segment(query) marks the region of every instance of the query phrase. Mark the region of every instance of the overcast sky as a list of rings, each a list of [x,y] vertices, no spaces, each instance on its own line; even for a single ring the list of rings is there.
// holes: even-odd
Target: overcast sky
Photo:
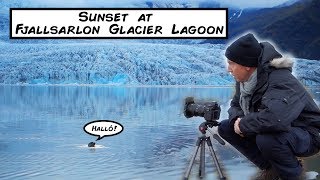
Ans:
[[[271,7],[279,5],[289,0],[215,0],[223,4],[232,5],[243,8],[254,7]]]
[[[121,6],[125,7],[129,7],[135,3],[147,1],[148,0],[69,0],[27,0],[24,2],[28,1],[41,6],[50,6],[71,7],[87,7],[85,6],[94,7],[104,7],[108,6],[110,7],[114,6],[118,7]],[[289,0],[149,0],[148,1],[155,2],[168,2],[172,3],[177,2],[188,2],[198,4],[196,3],[207,1],[205,2],[210,2],[214,1],[219,2],[223,5],[229,6],[233,6],[242,8],[255,7],[271,7],[276,6],[285,2]]]

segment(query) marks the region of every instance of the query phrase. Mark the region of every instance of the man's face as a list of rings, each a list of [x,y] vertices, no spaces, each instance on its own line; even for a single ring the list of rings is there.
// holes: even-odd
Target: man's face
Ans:
[[[236,63],[230,60],[227,61],[228,65],[228,72],[234,77],[237,82],[244,82],[248,80],[251,74],[250,69],[250,67],[246,67]]]

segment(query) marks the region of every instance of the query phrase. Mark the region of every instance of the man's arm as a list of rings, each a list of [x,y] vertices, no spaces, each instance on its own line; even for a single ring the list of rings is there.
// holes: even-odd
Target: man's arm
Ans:
[[[261,101],[261,108],[258,112],[254,112],[250,113],[241,119],[241,121],[239,124],[241,132],[245,135],[255,134],[260,133],[273,132],[288,131],[291,127],[291,122],[298,118],[298,117],[304,108],[304,100],[306,91],[300,92],[295,90],[290,82],[284,82],[281,84],[269,84],[269,86]]]

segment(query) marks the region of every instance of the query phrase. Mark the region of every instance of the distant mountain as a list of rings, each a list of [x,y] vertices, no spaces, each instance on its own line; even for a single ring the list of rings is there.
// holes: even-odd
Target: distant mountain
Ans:
[[[277,6],[275,7],[278,8],[289,6],[293,4],[298,2],[299,1],[301,0],[289,0],[285,2],[284,3]]]
[[[254,10],[244,10],[239,18],[234,19],[229,17],[229,39],[237,36],[249,30],[253,30],[261,39],[271,39],[281,49],[292,54],[297,57],[311,59],[320,59],[320,51],[318,50],[320,46],[320,0],[302,0],[288,6],[282,6],[275,8],[270,8]],[[202,43],[216,43],[227,42],[221,40],[207,40]]]

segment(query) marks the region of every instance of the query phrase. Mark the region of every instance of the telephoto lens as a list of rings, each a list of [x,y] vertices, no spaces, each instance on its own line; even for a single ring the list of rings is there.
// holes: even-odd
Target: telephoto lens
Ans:
[[[218,103],[214,101],[208,102],[201,102],[195,103],[194,98],[192,97],[188,97],[185,99],[184,110],[184,114],[186,118],[190,118],[194,116],[198,116],[203,117],[207,121],[215,121],[219,119],[221,109]]]

